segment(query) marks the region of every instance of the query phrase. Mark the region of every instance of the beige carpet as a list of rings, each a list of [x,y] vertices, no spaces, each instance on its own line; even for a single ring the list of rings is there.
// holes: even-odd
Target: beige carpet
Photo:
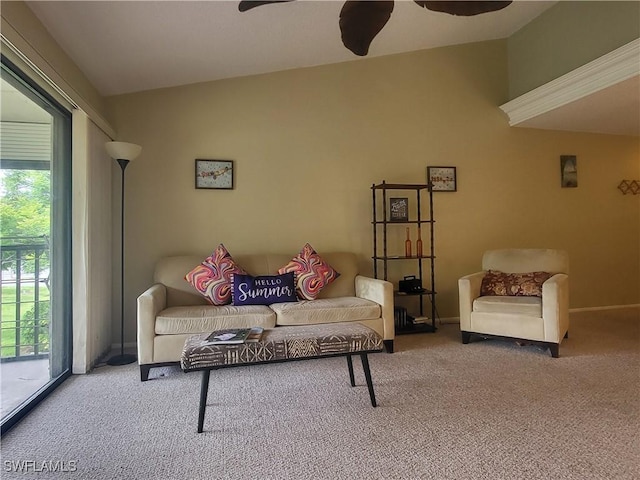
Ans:
[[[2,478],[163,479],[416,479],[640,479],[640,333],[640,308],[628,308],[619,310],[573,313],[570,337],[561,347],[559,360],[537,347],[496,341],[479,341],[462,346],[457,325],[442,325],[438,333],[398,337],[396,353],[371,355],[370,362],[379,407],[372,409],[359,362],[355,360],[357,388],[349,387],[345,358],[336,358],[225,370],[213,373],[204,433],[196,434],[200,374],[168,369],[152,371],[153,381],[140,383],[137,366],[101,367],[89,375],[72,377],[2,439]],[[77,462],[74,473],[7,473],[11,461],[34,461],[41,471],[43,462]]]

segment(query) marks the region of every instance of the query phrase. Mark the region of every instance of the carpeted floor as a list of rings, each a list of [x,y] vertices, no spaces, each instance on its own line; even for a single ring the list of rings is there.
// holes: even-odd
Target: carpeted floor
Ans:
[[[72,377],[2,439],[2,478],[155,479],[351,479],[640,479],[640,308],[614,310],[572,313],[570,338],[563,343],[557,360],[538,347],[491,340],[461,345],[458,324],[442,325],[437,333],[397,337],[395,354],[376,354],[369,357],[379,408],[371,407],[359,361],[354,361],[357,387],[350,388],[345,358],[337,358],[230,369],[212,373],[204,434],[196,434],[200,375],[169,368],[152,370],[153,381],[140,383],[137,365],[98,368],[89,375]],[[34,461],[38,472],[9,472],[20,461]],[[45,471],[59,461],[56,467],[76,470],[71,473]]]

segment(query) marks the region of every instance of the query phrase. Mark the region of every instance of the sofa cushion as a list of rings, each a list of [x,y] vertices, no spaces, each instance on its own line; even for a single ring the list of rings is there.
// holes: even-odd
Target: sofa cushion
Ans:
[[[532,316],[542,318],[542,303],[541,298],[525,296],[483,296],[473,300],[473,312],[496,313],[503,313],[507,314]]]
[[[231,302],[231,278],[234,273],[241,274],[247,274],[233,259],[223,244],[220,244],[209,257],[206,258],[202,263],[186,274],[185,279],[213,305],[225,305]]]
[[[302,301],[295,303],[278,303],[269,306],[276,313],[276,325],[289,325],[316,324],[378,319],[381,314],[380,305],[372,301],[356,297],[336,297],[338,298],[320,299],[309,301]]]
[[[293,302],[297,301],[295,281],[295,274],[291,272],[280,275],[266,275],[254,277],[250,275],[234,274],[232,291],[233,305],[237,306],[246,305],[269,305],[273,303]]]
[[[260,326],[267,328],[274,328],[276,315],[268,306],[244,306],[240,307],[229,305],[222,306],[204,305],[198,306],[187,306],[171,307],[162,311],[157,315],[155,325],[155,334],[160,335],[205,333],[221,329]]]
[[[313,248],[308,242],[298,254],[289,263],[278,270],[279,274],[291,272],[296,274],[297,293],[299,298],[306,300],[313,300],[317,298],[321,290],[337,279],[341,274],[331,267]]]
[[[505,273],[500,271],[488,270],[482,280],[480,296],[531,296],[542,297],[542,284],[552,276],[552,273],[542,272],[514,273]]]

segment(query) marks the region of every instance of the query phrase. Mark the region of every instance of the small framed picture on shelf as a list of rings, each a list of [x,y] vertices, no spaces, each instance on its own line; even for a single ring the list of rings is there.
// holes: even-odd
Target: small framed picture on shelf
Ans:
[[[225,160],[215,160],[195,159],[195,189],[234,189],[234,184],[233,180],[234,174],[234,166],[233,161]]]
[[[457,190],[456,167],[448,166],[429,166],[427,169],[427,183],[431,185],[432,191],[455,192]]]
[[[408,210],[408,198],[404,197],[405,198],[390,198],[390,209],[389,220],[392,222],[407,222],[409,217]]]

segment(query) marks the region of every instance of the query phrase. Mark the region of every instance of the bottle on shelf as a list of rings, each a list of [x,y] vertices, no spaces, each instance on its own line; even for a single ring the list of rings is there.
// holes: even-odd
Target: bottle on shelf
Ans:
[[[412,247],[410,237],[410,230],[408,226],[406,229],[405,254],[406,257],[411,257],[411,253]]]
[[[423,255],[423,245],[421,237],[421,229],[419,225],[418,228],[418,235],[416,243],[416,253],[417,257],[422,257]]]

